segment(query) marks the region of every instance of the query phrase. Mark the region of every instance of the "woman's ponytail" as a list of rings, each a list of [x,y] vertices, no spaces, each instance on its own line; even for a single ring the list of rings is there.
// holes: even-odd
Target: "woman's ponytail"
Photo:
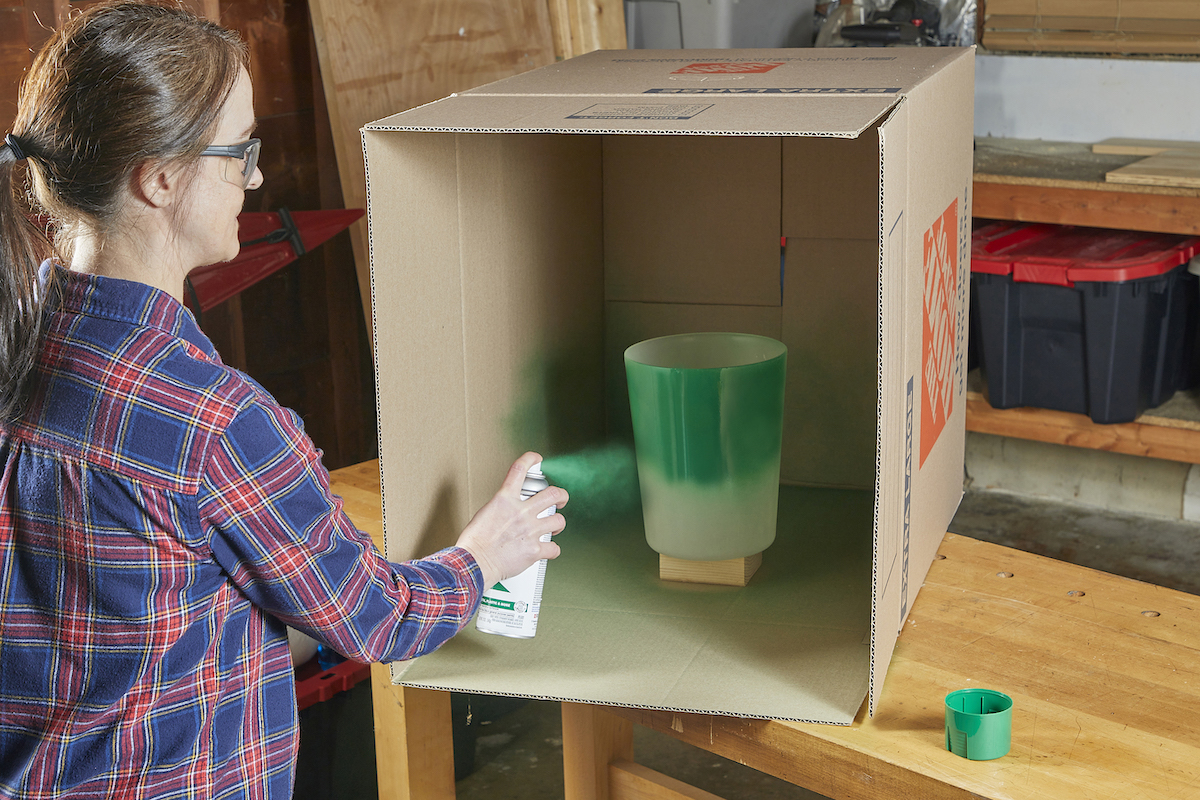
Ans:
[[[0,422],[8,422],[18,417],[24,401],[27,380],[36,360],[40,342],[42,315],[38,286],[38,270],[40,262],[51,253],[51,247],[39,228],[26,216],[20,164],[29,153],[21,139],[10,134],[0,146]]]

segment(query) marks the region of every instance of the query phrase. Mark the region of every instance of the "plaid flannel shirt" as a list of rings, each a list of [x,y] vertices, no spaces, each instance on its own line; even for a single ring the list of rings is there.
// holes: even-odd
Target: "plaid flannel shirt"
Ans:
[[[300,421],[247,376],[224,365],[188,311],[167,294],[139,283],[73,274],[56,267],[60,281],[27,409],[19,422],[0,427],[0,794],[28,798],[291,798],[298,733],[294,678],[284,622],[359,661],[409,659],[435,648],[456,633],[475,611],[483,586],[478,566],[467,552],[454,547],[419,561],[391,565],[350,522]]]

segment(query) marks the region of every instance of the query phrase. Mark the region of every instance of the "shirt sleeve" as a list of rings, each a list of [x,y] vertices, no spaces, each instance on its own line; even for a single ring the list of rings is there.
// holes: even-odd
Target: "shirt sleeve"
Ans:
[[[473,557],[460,547],[449,548],[424,559],[397,564],[386,561],[367,534],[357,530],[343,511],[341,499],[332,493],[319,453],[293,413],[276,405],[255,403],[238,413],[209,458],[197,499],[201,523],[208,531],[213,555],[244,594],[257,606],[356,661],[385,661],[409,659],[434,650],[459,631],[475,613],[483,589],[481,572]]]

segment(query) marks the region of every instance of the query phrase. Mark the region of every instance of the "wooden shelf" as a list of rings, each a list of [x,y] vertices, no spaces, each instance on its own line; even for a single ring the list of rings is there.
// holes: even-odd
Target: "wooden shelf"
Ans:
[[[1101,425],[1093,422],[1086,415],[1035,408],[994,409],[977,392],[967,392],[966,430],[976,432],[1190,463],[1200,463],[1200,423],[1153,416],[1143,416],[1130,423]]]
[[[1090,144],[979,137],[975,147],[972,211],[975,218],[1064,224],[1200,236],[1200,190],[1106,183],[1105,173],[1139,160],[1142,156],[1093,153]],[[1098,425],[1085,415],[1031,408],[994,410],[980,393],[968,391],[966,428],[975,432],[1200,464],[1200,422],[1146,415],[1129,424]]]
[[[974,217],[1195,235],[1200,235],[1200,190],[1169,187],[1136,186],[1107,183],[1104,173],[1137,161],[1143,156],[1092,153],[1090,145],[981,137],[976,140],[972,206]]]

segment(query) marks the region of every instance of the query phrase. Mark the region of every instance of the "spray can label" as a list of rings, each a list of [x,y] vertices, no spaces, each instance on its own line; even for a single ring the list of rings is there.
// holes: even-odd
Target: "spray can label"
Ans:
[[[476,629],[481,632],[502,635],[517,638],[531,638],[535,637],[546,570],[547,561],[543,558],[517,575],[500,581],[483,592],[476,620]],[[541,465],[537,464],[528,471],[521,493],[522,500],[526,500],[549,485],[541,472]],[[556,508],[552,506],[539,514],[539,518],[555,514]],[[551,540],[551,534],[544,534],[540,541],[547,542]]]

